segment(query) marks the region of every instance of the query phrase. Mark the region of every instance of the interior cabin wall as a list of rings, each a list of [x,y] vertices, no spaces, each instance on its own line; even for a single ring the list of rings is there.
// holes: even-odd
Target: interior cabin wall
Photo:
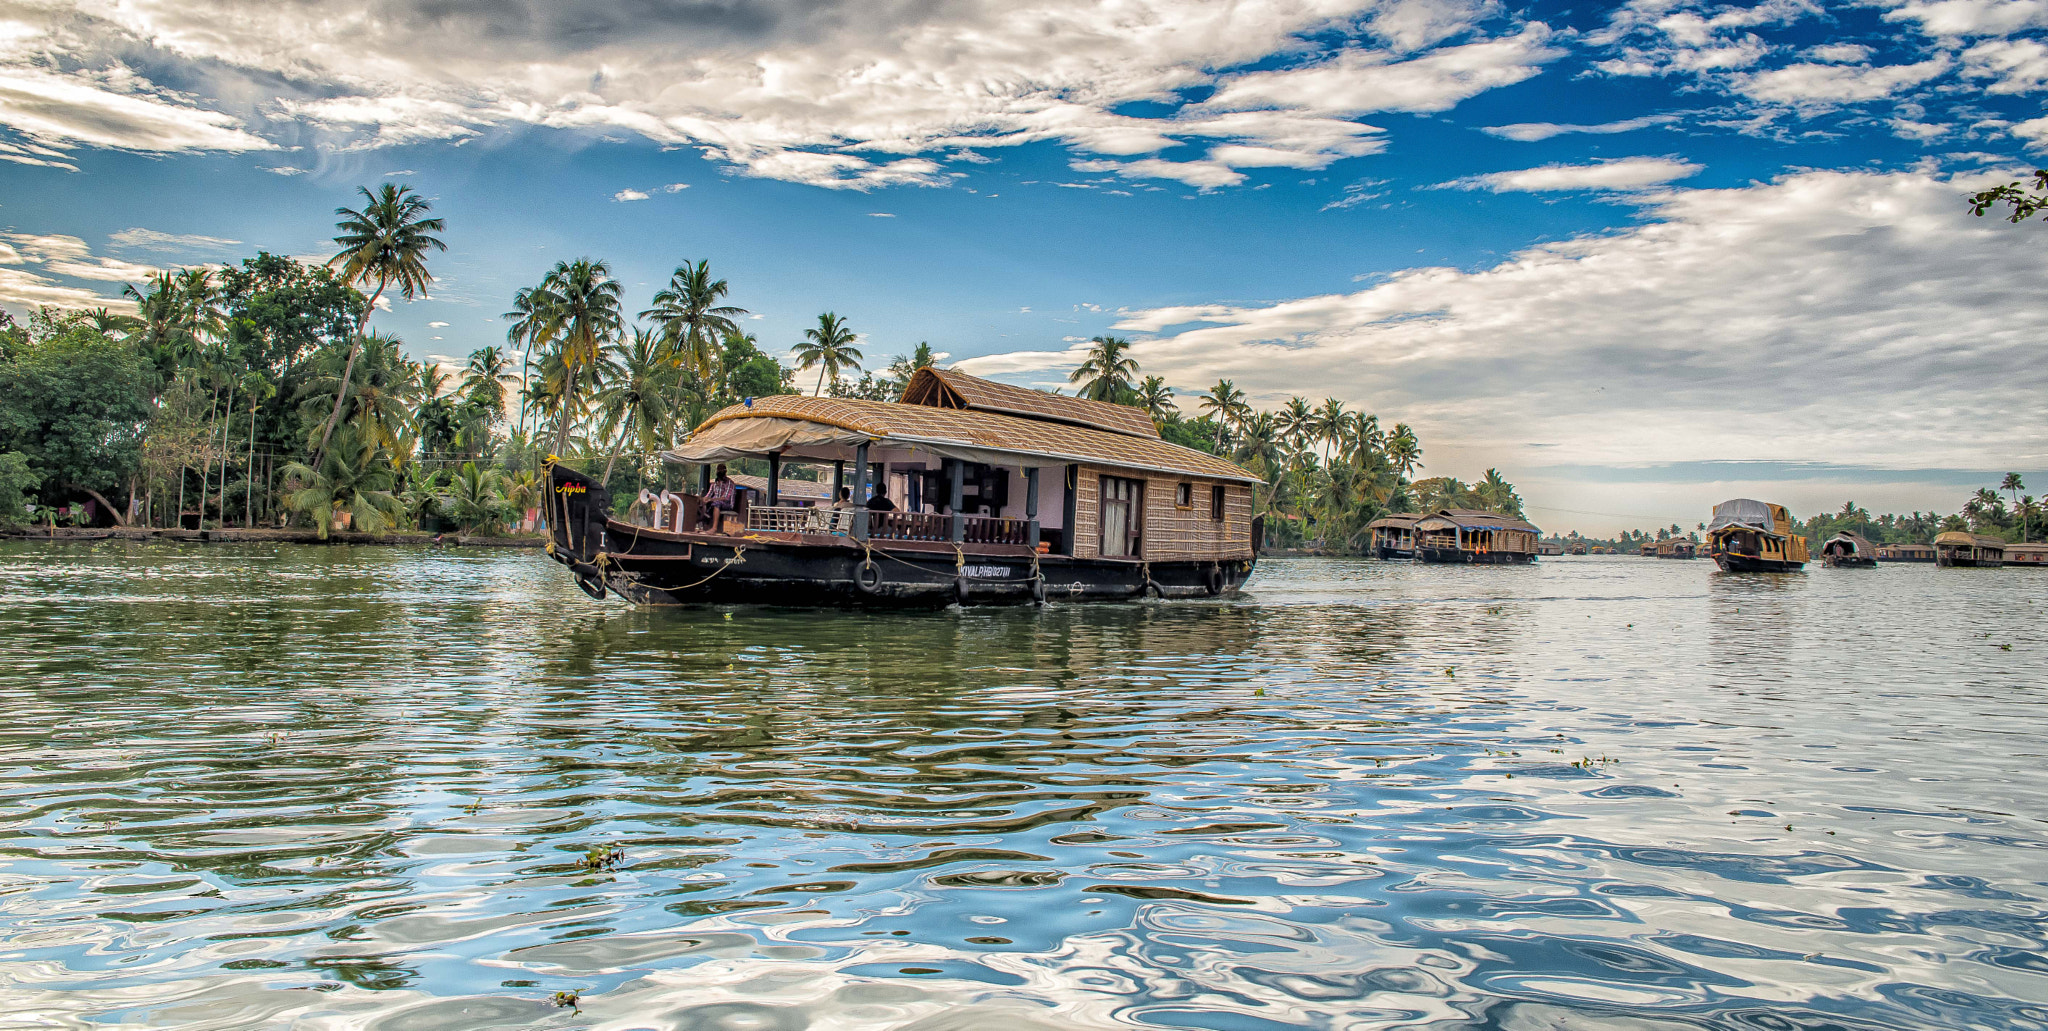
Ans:
[[[1251,558],[1252,493],[1248,484],[1220,483],[1224,489],[1224,520],[1211,519],[1211,489],[1220,484],[1216,480],[1134,472],[1111,467],[1083,465],[1076,491],[1074,554],[1078,557],[1100,557],[1099,501],[1101,477],[1107,475],[1141,480],[1144,484],[1140,558],[1152,561]],[[1184,509],[1177,504],[1177,486],[1183,482],[1192,485],[1192,504]]]

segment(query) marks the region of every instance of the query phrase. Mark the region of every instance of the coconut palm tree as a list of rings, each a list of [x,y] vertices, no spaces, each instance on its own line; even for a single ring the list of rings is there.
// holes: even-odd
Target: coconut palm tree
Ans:
[[[462,389],[465,399],[492,413],[491,419],[494,423],[502,419],[502,411],[508,385],[518,381],[519,377],[510,371],[510,362],[503,349],[492,344],[471,352],[462,374]]]
[[[660,333],[674,363],[708,383],[717,379],[719,351],[718,343],[725,335],[737,332],[735,317],[748,314],[746,309],[719,303],[730,289],[725,279],[713,279],[706,260],[692,265],[686,262],[675,269],[667,285],[651,298],[651,307],[638,316],[651,322]]]
[[[339,279],[359,289],[366,284],[375,283],[352,334],[348,363],[340,378],[341,388],[314,450],[316,467],[338,420],[350,385],[363,331],[379,297],[394,283],[408,302],[424,292],[434,279],[425,266],[428,250],[447,250],[444,241],[432,234],[446,232],[443,219],[425,217],[432,205],[408,188],[385,183],[375,195],[367,187],[358,187],[366,203],[360,211],[341,206],[335,212],[342,217],[334,242],[342,249],[328,261],[328,267],[340,266]]]
[[[554,453],[560,455],[568,442],[571,417],[578,406],[580,381],[589,368],[599,363],[606,343],[616,336],[621,326],[620,303],[621,287],[607,263],[586,258],[558,263],[541,286],[542,296],[533,302],[545,312],[544,337],[559,344],[552,357],[559,361],[563,380]]]
[[[837,382],[842,369],[859,370],[863,353],[853,346],[856,336],[837,314],[827,312],[819,316],[817,326],[805,331],[805,340],[791,352],[801,371],[818,365],[822,370],[813,396],[821,396],[827,379]]]
[[[1156,425],[1163,425],[1179,413],[1173,399],[1172,390],[1160,376],[1146,376],[1143,382],[1135,391],[1135,406],[1146,410]]]
[[[495,530],[508,516],[512,510],[505,494],[504,475],[495,469],[481,468],[474,462],[465,462],[454,474],[440,496],[440,505],[465,533],[474,533],[481,529]]]
[[[1319,442],[1326,442],[1334,447],[1341,438],[1345,425],[1346,414],[1342,402],[1334,398],[1326,398],[1322,405],[1316,408],[1312,426],[1314,438]],[[1326,466],[1332,456],[1327,452],[1324,457]]]
[[[2018,507],[2019,492],[2025,489],[2021,476],[2015,472],[2008,472],[2004,476],[1999,489],[2010,492],[2013,498],[2015,511]],[[2023,542],[2025,536],[2023,527]]]
[[[508,345],[521,352],[520,388],[517,396],[520,406],[518,428],[521,433],[525,433],[528,402],[534,399],[530,396],[533,352],[551,343],[546,334],[547,318],[542,306],[545,292],[541,289],[529,287],[518,290],[514,295],[513,309],[501,316],[513,324],[507,330]]]
[[[661,434],[672,418],[672,389],[668,384],[667,343],[659,334],[635,327],[630,338],[613,345],[611,358],[617,370],[596,397],[596,405],[605,416],[601,436],[614,440],[602,479],[608,483],[618,456],[629,437],[636,437],[644,452],[657,451],[664,442]]]
[[[1220,453],[1226,429],[1240,422],[1250,411],[1243,392],[1235,387],[1230,380],[1219,380],[1202,399],[1198,408],[1212,418],[1216,425],[1215,448]]]
[[[1131,346],[1130,340],[1116,337],[1098,336],[1091,339],[1091,347],[1081,364],[1070,375],[1070,382],[1082,384],[1077,396],[1104,402],[1119,402],[1131,389],[1131,382],[1139,375],[1139,365],[1127,353]]]
[[[1402,478],[1410,477],[1415,470],[1422,467],[1421,457],[1422,451],[1418,438],[1410,426],[1404,423],[1397,423],[1387,439],[1386,445],[1389,461]]]
[[[353,530],[374,534],[400,521],[404,508],[392,492],[395,477],[389,462],[382,459],[381,449],[374,443],[361,442],[352,427],[343,427],[332,437],[333,448],[323,456],[318,468],[294,461],[280,471],[285,486],[284,503],[289,510],[312,518],[322,540],[327,538],[332,525],[341,514],[349,514]]]

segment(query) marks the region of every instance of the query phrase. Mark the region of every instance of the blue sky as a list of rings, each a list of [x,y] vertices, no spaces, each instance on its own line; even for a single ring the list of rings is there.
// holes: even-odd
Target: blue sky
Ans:
[[[1472,477],[1496,465],[1518,483],[1545,527],[1599,530],[1692,518],[1732,492],[1814,507],[1956,508],[1974,470],[2048,470],[2048,421],[2038,415],[2042,229],[1968,217],[1961,196],[2029,169],[2048,140],[2048,5],[2035,0],[1595,5],[1347,0],[716,4],[334,0],[319,5],[143,0],[117,7],[0,2],[0,306],[99,304],[152,269],[269,251],[326,256],[333,215],[360,184],[407,182],[450,221],[434,294],[377,317],[423,358],[502,342],[508,297],[559,259],[594,255],[614,264],[636,309],[681,260],[710,259],[766,348],[785,350],[820,311],[837,311],[861,333],[873,366],[925,339],[975,372],[1046,387],[1064,382],[1075,344],[1102,332],[1133,337],[1143,366],[1191,393],[1228,377],[1266,404],[1334,396],[1422,433],[1428,472]]]

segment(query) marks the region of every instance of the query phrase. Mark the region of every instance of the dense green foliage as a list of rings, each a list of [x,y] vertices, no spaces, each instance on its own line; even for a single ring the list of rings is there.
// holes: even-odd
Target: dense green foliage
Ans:
[[[105,337],[83,313],[64,315],[44,312],[32,319],[29,329],[10,329],[0,364],[0,452],[20,453],[52,500],[82,492],[105,494],[118,490],[140,465],[142,434],[151,414],[147,388],[151,371],[135,349]]]

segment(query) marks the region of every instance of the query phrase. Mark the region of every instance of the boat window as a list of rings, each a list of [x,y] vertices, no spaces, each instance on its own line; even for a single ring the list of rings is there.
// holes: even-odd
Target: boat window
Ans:
[[[1182,482],[1176,485],[1176,507],[1181,508],[1191,508],[1193,504],[1193,487],[1191,483]]]
[[[1140,481],[1103,475],[1100,480],[1100,536],[1099,553],[1106,557],[1134,557],[1140,554],[1143,486]]]
[[[1222,522],[1225,518],[1225,488],[1221,485],[1216,485],[1211,488],[1210,516],[1213,521]]]

